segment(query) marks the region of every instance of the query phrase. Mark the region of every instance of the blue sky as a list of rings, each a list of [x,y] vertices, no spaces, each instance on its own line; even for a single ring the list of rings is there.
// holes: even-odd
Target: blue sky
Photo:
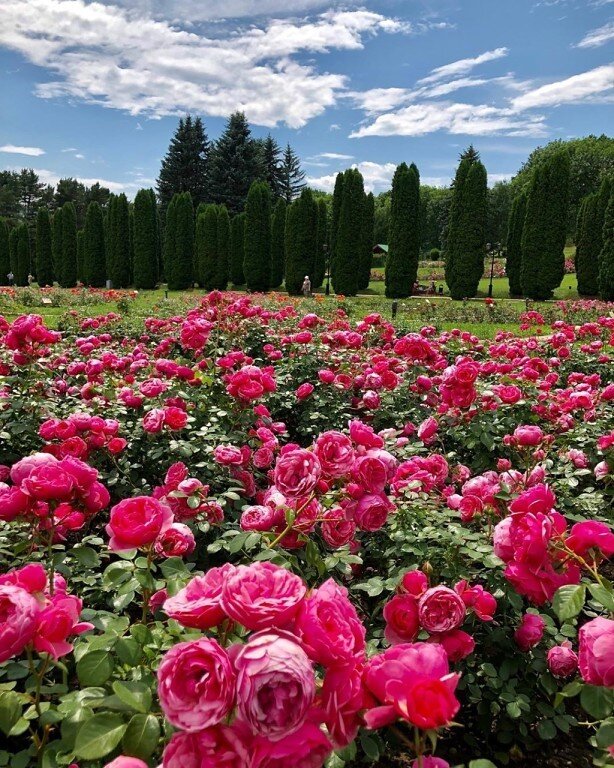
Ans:
[[[217,138],[230,111],[244,109],[259,136],[271,131],[281,144],[290,141],[300,155],[312,185],[331,190],[336,171],[357,163],[369,188],[377,192],[387,188],[396,163],[416,162],[425,183],[448,184],[461,149],[471,142],[481,151],[491,182],[511,176],[533,148],[552,139],[611,132],[614,121],[614,0],[367,0],[361,4],[295,0],[116,0],[96,3],[85,0],[2,0],[0,31],[0,168],[34,167],[51,184],[63,176],[74,176],[89,184],[97,180],[132,197],[138,187],[153,185],[178,117],[188,111],[203,116],[209,137]]]

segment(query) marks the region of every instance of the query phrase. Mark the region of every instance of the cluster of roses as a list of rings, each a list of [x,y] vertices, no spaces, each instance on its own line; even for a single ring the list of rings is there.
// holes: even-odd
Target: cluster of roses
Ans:
[[[264,394],[272,392],[276,390],[276,385],[273,367],[267,366],[263,368],[253,365],[244,365],[239,370],[232,373],[228,373],[224,377],[227,392],[234,398],[242,403],[247,404],[255,400],[259,400]]]
[[[67,586],[63,577],[56,573],[50,586],[44,567],[39,564],[30,564],[0,576],[0,663],[19,655],[28,647],[40,653],[46,653],[56,659],[69,653],[73,647],[67,639],[94,628],[92,624],[79,621],[83,602],[77,597],[67,593]]]
[[[156,434],[162,432],[165,427],[172,431],[179,431],[186,427],[188,420],[188,415],[185,404],[180,398],[173,398],[174,401],[180,401],[173,405],[166,405],[161,408],[153,408],[146,413],[142,420],[142,424],[144,431],[150,434]]]
[[[200,517],[212,525],[221,523],[224,518],[224,513],[220,504],[209,498],[210,486],[193,477],[189,477],[188,467],[181,462],[176,462],[167,471],[163,485],[153,488],[152,497],[169,506],[175,519],[180,522]]]
[[[17,365],[26,365],[32,361],[49,354],[51,345],[55,344],[61,340],[61,334],[46,327],[41,316],[32,314],[19,316],[9,325],[1,317],[0,332],[4,333],[0,340],[8,349],[13,351],[13,362]]]
[[[385,637],[392,646],[414,641],[422,631],[429,634],[427,642],[442,646],[450,662],[458,662],[472,653],[475,647],[475,642],[472,636],[461,629],[469,612],[484,622],[492,621],[497,605],[495,598],[480,585],[469,586],[466,581],[460,581],[451,589],[443,585],[429,587],[427,575],[414,569],[403,576],[397,592],[384,606],[383,615],[386,623]]]
[[[99,416],[94,416],[83,413],[70,414],[66,419],[52,418],[42,423],[38,431],[41,438],[48,443],[44,450],[61,459],[69,455],[82,460],[87,460],[94,450],[105,449],[111,454],[116,455],[122,452],[127,445],[127,440],[119,436],[119,422],[115,419],[104,419]]]
[[[525,596],[537,606],[551,600],[560,586],[580,583],[581,567],[589,567],[594,570],[602,559],[614,555],[614,534],[605,523],[590,521],[575,523],[568,532],[567,520],[554,509],[556,501],[554,494],[546,484],[538,483],[521,492],[509,505],[510,514],[497,524],[493,533],[494,553],[506,563],[504,575],[518,593]]]
[[[459,675],[451,674],[443,647],[422,643],[403,643],[366,660],[365,629],[344,589],[331,579],[310,592],[300,577],[269,562],[257,562],[248,566],[223,565],[193,579],[181,590],[162,605],[168,616],[190,629],[216,630],[216,638],[204,637],[174,645],[163,658],[158,670],[158,694],[166,717],[177,730],[164,751],[163,765],[167,768],[198,764],[232,768],[320,768],[333,749],[345,746],[355,738],[360,727],[381,728],[400,720],[426,731],[448,725],[460,707],[454,694]],[[228,648],[228,637],[235,641]]]
[[[441,382],[439,386],[442,402],[449,407],[465,409],[470,407],[478,397],[475,384],[480,372],[480,366],[475,361],[468,358],[459,358],[455,364],[445,368],[441,376]]]
[[[0,519],[9,522],[19,519],[27,520],[39,533],[50,533],[53,541],[62,541],[69,532],[81,529],[89,518],[106,507],[110,500],[108,490],[99,480],[98,471],[79,459],[69,456],[59,459],[49,453],[36,453],[18,461],[9,469],[4,467],[3,481],[10,478],[12,486],[0,481]]]

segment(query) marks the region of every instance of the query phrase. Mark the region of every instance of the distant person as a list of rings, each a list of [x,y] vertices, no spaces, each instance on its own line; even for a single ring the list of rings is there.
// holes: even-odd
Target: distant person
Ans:
[[[443,296],[444,288],[443,290],[443,285],[440,284],[438,287],[438,292],[439,296]]]
[[[28,284],[28,286],[31,286],[34,281],[34,277],[32,274],[28,274],[27,280]]]
[[[311,284],[309,276],[307,275],[304,279],[301,290],[305,298],[306,297],[310,297],[311,295]]]
[[[429,294],[434,295],[436,294],[436,286],[434,281],[431,281],[429,288]]]
[[[413,292],[412,290],[413,295],[415,295],[419,293],[419,284],[416,280],[413,285]]]
[[[14,275],[12,271],[10,271],[7,275],[9,286],[13,286],[14,284]]]

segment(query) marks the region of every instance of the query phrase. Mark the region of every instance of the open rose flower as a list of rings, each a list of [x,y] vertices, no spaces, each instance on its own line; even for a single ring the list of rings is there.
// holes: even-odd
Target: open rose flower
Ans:
[[[579,666],[581,675],[584,681],[592,685],[614,688],[614,621],[603,617],[597,617],[583,625],[579,631]]]
[[[110,538],[109,548],[115,552],[145,547],[154,543],[159,536],[170,527],[173,521],[173,514],[169,507],[154,498],[143,496],[138,496],[121,501],[111,509],[110,519],[105,529]]]
[[[354,460],[354,451],[352,443],[349,437],[338,431],[331,430],[321,433],[316,440],[314,446],[314,453],[317,457],[320,463],[323,475],[329,478],[338,478],[342,477],[348,473]]]
[[[410,642],[414,640],[419,632],[420,624],[418,613],[418,603],[415,597],[409,594],[399,594],[391,598],[384,607],[383,616],[386,622],[385,637],[391,645]]]
[[[311,494],[321,476],[321,465],[315,453],[300,448],[296,448],[281,454],[277,460],[274,471],[274,483],[277,489],[288,498],[305,498]]]
[[[0,584],[0,663],[20,654],[33,639],[36,629],[41,606],[39,602],[24,588],[10,584]]]
[[[204,630],[217,626],[227,617],[221,605],[221,598],[223,586],[229,574],[233,572],[236,567],[226,562],[222,567],[209,569],[204,575],[195,577],[182,589],[175,595],[165,600],[163,608],[169,617],[177,621],[186,627]]]
[[[254,740],[251,768],[305,768],[320,768],[332,751],[332,745],[320,728],[312,722],[306,722],[299,730],[278,741],[272,742],[261,738]]]
[[[175,732],[163,752],[162,768],[252,768],[251,751],[248,740],[240,729],[235,726],[218,725],[195,732]]]
[[[421,596],[418,605],[420,625],[429,632],[448,632],[461,626],[465,618],[466,612],[466,607],[461,597],[455,592],[447,587],[440,585],[429,589]]]

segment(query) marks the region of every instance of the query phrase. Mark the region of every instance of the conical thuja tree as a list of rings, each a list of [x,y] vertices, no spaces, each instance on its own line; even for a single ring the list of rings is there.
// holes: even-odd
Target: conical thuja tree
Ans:
[[[84,271],[85,249],[85,233],[83,229],[77,231],[77,282],[84,283]]]
[[[605,301],[614,301],[614,188],[610,194],[609,200],[604,217],[604,224],[602,232],[603,244],[599,259],[599,294],[601,299]]]
[[[16,241],[16,259],[15,280],[16,285],[21,286],[28,286],[28,277],[30,270],[30,255],[29,234],[27,225],[23,223],[16,227],[17,236]]]
[[[564,265],[565,261],[564,252],[569,194],[570,159],[567,152],[563,150],[553,154],[535,169],[529,189],[525,221],[522,238],[521,283],[524,295],[535,300],[543,300],[551,298],[554,290],[561,284],[565,272]]]
[[[357,294],[362,236],[361,226],[364,200],[364,185],[362,176],[357,169],[347,169],[344,174],[342,199],[338,227],[336,234],[336,240],[332,281],[335,292],[347,296],[353,296]]]
[[[373,194],[369,193],[364,200],[361,233],[361,243],[359,283],[358,286],[359,290],[364,290],[369,287],[373,254],[374,234],[375,204]]]
[[[244,247],[245,235],[245,213],[241,213],[233,217],[231,224],[231,246],[230,269],[230,280],[234,286],[240,286],[245,284],[245,276],[243,270],[243,265],[245,253]]]
[[[331,219],[329,236],[330,260],[331,275],[334,274],[337,240],[337,236],[339,225],[339,220],[343,195],[344,173],[337,173],[334,187],[331,211]]]
[[[61,287],[66,288],[75,287],[77,279],[77,237],[76,214],[75,208],[72,202],[66,202],[62,207],[62,231],[61,236],[62,246],[60,267],[57,273],[58,281]]]
[[[228,286],[231,239],[231,229],[229,213],[225,205],[218,206],[217,217],[217,249],[214,280],[214,288],[218,290],[226,290]]]
[[[610,179],[605,179],[598,191],[584,198],[581,203],[577,219],[575,264],[578,287],[578,293],[582,296],[596,296],[599,291],[599,258],[603,245],[603,230],[606,210],[609,200],[612,185]]]
[[[192,286],[193,282],[194,238],[194,215],[191,194],[187,192],[176,196],[175,206],[174,239],[172,245],[169,259],[166,263],[166,273],[169,290],[184,290]]]
[[[310,189],[304,189],[298,199],[293,202],[287,210],[285,243],[286,249],[286,263],[285,286],[290,295],[300,295],[304,279],[308,275],[311,281],[314,272],[315,258],[317,246],[317,207]]]
[[[119,196],[111,195],[109,205],[107,227],[107,252],[108,272],[114,288],[125,288],[129,286],[132,271],[131,258],[130,227],[130,216],[128,200],[122,192]]]
[[[35,269],[37,282],[40,287],[52,286],[54,279],[52,245],[52,234],[51,221],[47,207],[40,207],[37,213],[36,228],[35,257]]]
[[[199,208],[200,212],[197,217],[195,237],[195,273],[200,286],[211,291],[215,286],[217,263],[217,254],[218,244],[217,240],[218,206],[210,204]]]
[[[134,253],[133,272],[133,282],[135,287],[139,289],[154,289],[158,280],[157,246],[157,213],[155,196],[152,189],[140,189],[134,199],[133,249]]]
[[[245,231],[245,240],[244,273],[248,289],[252,291],[268,291],[270,287],[271,271],[271,215],[270,192],[268,186],[265,182],[254,182],[251,186],[248,194],[245,209],[246,216]]]
[[[9,285],[8,275],[11,270],[9,242],[9,232],[8,225],[5,219],[0,216],[0,285]]]
[[[52,254],[54,274],[58,283],[61,269],[62,257],[62,209],[58,208],[53,215],[52,226]]]
[[[316,289],[322,286],[326,272],[328,252],[328,207],[324,198],[317,199],[317,228],[316,247],[312,283],[312,288]]]
[[[385,271],[386,296],[392,298],[404,298],[410,296],[417,275],[420,240],[420,184],[418,171],[415,165],[408,166],[402,162],[395,171],[392,185],[389,236],[389,249]]]
[[[14,279],[17,271],[17,257],[18,247],[19,231],[18,227],[14,227],[10,230],[9,237],[9,267]]]
[[[89,204],[87,209],[84,230],[84,249],[83,278],[86,285],[99,288],[105,286],[107,277],[105,239],[103,213],[100,204],[94,201]]]
[[[271,285],[270,287],[274,289],[280,287],[284,280],[285,272],[285,229],[286,223],[287,205],[284,198],[280,198],[277,202],[274,209],[272,217],[271,248]]]
[[[509,292],[511,296],[522,296],[522,288],[520,280],[521,264],[521,247],[522,235],[526,213],[527,194],[524,191],[515,197],[512,203],[509,219],[507,235],[506,272],[508,278],[509,288]]]

